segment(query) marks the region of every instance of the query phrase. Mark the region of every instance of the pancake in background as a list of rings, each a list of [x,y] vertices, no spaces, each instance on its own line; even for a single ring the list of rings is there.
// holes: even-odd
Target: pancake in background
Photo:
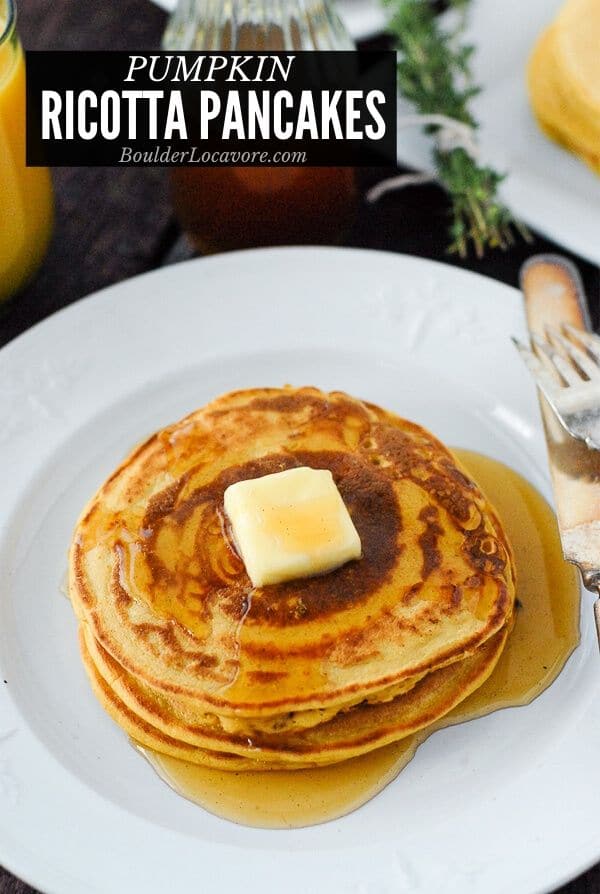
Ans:
[[[568,0],[554,22],[540,37],[533,51],[528,68],[528,85],[532,108],[541,127],[550,137],[581,157],[600,174],[600,4],[595,0]]]

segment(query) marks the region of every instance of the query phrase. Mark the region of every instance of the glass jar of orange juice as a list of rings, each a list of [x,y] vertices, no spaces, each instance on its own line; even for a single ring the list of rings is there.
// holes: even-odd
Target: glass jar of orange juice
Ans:
[[[27,167],[25,160],[26,125],[25,108],[25,64],[23,51],[16,33],[16,12],[13,0],[0,0],[0,302],[16,293],[36,271],[46,252],[52,228],[53,208],[51,180],[48,169]]]

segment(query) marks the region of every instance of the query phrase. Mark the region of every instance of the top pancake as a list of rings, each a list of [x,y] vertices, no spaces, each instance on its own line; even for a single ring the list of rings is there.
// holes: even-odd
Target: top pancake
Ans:
[[[249,390],[227,394],[152,437],[128,457],[91,500],[78,522],[71,547],[69,589],[76,611],[105,650],[128,671],[158,690],[192,697],[218,713],[250,717],[344,705],[468,656],[505,625],[514,605],[514,582],[510,550],[497,518],[481,492],[439,441],[419,426],[342,393],[290,388]],[[330,469],[360,536],[364,557],[322,576],[253,589],[229,535],[223,511],[223,492],[231,483],[297,466]]]

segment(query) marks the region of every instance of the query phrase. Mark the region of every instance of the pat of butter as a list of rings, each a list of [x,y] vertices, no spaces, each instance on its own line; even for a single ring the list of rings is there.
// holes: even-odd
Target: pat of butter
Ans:
[[[230,522],[234,540],[253,585],[257,587],[324,573],[362,555],[360,539],[330,471],[301,467],[235,483],[227,488],[224,495],[224,508]]]

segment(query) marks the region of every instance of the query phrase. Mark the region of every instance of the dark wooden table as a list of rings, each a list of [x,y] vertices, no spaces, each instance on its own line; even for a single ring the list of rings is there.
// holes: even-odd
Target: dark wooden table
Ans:
[[[102,287],[191,255],[173,218],[164,169],[59,169],[54,176],[57,205],[56,229],[48,257],[37,279],[7,307],[0,321],[0,346],[53,312]],[[519,266],[530,254],[562,249],[537,236],[531,244],[520,243],[507,252],[491,252],[482,260],[459,261],[445,255],[447,206],[443,193],[435,186],[410,189],[386,198],[373,208],[363,207],[346,245],[400,252],[451,262],[516,286]],[[148,50],[158,47],[166,17],[147,0],[19,0],[19,28],[24,44],[31,49],[107,49]],[[594,322],[598,324],[600,305],[600,269],[572,255],[582,273],[590,301]],[[565,894],[600,894],[600,865],[560,890]],[[30,894],[31,888],[0,868],[0,894]],[[381,171],[363,171],[365,183],[382,177]]]

